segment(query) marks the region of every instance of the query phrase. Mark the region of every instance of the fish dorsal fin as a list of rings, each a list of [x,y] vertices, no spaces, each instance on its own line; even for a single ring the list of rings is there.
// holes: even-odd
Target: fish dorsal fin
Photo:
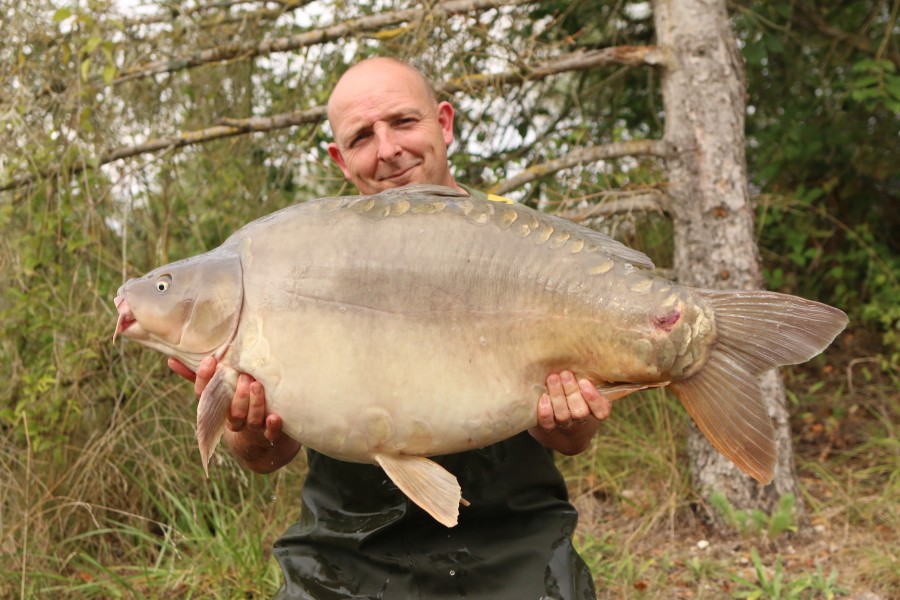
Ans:
[[[237,371],[220,363],[200,397],[197,410],[197,438],[203,466],[208,478],[208,463],[225,430],[226,420],[235,391],[238,377]]]
[[[432,197],[436,196],[444,198],[469,198],[470,196],[466,193],[450,187],[440,185],[428,184],[414,184],[401,187],[389,189],[377,194],[386,198],[399,198],[409,196],[419,195]]]
[[[654,269],[655,265],[649,257],[640,251],[633,249],[605,234],[588,228],[557,216],[541,212],[519,204],[509,205],[517,211],[529,211],[535,214],[539,220],[542,220],[551,226],[558,232],[564,232],[575,238],[579,238],[595,246],[601,252],[615,260],[620,260],[634,266],[649,269]]]
[[[377,454],[373,457],[397,487],[416,504],[445,526],[452,527],[457,524],[459,506],[462,501],[460,487],[456,477],[432,460],[418,456]]]
[[[535,223],[545,231],[550,227],[554,233],[566,235],[571,239],[580,239],[592,245],[599,251],[613,259],[629,263],[634,266],[649,269],[656,268],[651,259],[643,253],[633,249],[606,235],[563,218],[536,210],[522,204],[479,200],[452,188],[433,185],[411,185],[385,191],[378,195],[388,199],[398,200],[402,198],[411,201],[420,200],[435,200],[436,196],[443,200],[449,200],[451,204],[459,200],[459,206],[466,206],[463,212],[467,213],[471,210],[484,215],[487,220],[494,220],[506,228],[511,220]],[[508,210],[516,213],[516,219],[510,219]]]
[[[536,210],[521,204],[478,199],[452,188],[436,185],[418,184],[389,189],[376,195],[322,199],[314,202],[325,210],[338,210],[349,208],[370,218],[380,219],[385,217],[427,213],[450,213],[465,216],[468,220],[480,224],[492,223],[506,230],[515,222],[521,225],[528,224],[528,232],[524,235],[532,235],[539,243],[550,239],[570,241],[582,240],[590,250],[602,253],[612,259],[647,269],[654,269],[654,264],[644,253],[637,251],[606,235],[562,218]]]

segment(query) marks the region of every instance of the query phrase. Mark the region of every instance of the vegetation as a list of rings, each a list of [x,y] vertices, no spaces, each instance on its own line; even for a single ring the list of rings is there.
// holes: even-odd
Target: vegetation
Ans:
[[[225,452],[216,455],[207,481],[195,451],[193,395],[154,353],[110,340],[116,317],[111,298],[123,278],[215,246],[238,225],[295,201],[346,191],[338,170],[328,165],[320,108],[338,73],[358,56],[384,52],[418,59],[460,109],[454,167],[461,181],[486,188],[585,146],[660,138],[663,121],[655,71],[609,60],[539,78],[520,75],[573,52],[654,43],[648,3],[557,0],[456,13],[426,12],[369,25],[368,16],[406,9],[417,3],[264,2],[176,4],[145,2],[139,14],[125,14],[118,3],[38,0],[0,9],[0,131],[0,259],[6,283],[0,291],[0,363],[8,365],[6,386],[0,392],[0,596],[26,598],[269,597],[282,577],[270,554],[273,541],[297,516],[303,461],[264,478],[244,471]],[[887,598],[900,587],[900,442],[900,256],[897,235],[900,54],[896,38],[897,4],[859,0],[822,8],[807,0],[759,3],[736,0],[728,4],[746,64],[748,102],[747,145],[762,255],[769,287],[829,302],[849,312],[852,326],[823,357],[785,372],[802,494],[771,515],[736,510],[722,502],[706,502],[688,485],[684,443],[690,420],[669,396],[652,392],[621,402],[588,453],[560,461],[582,516],[577,539],[605,598],[824,598],[857,596],[865,590]],[[666,189],[656,157],[640,154],[578,165],[528,181],[508,193],[523,201],[596,225],[645,250],[664,268],[671,265],[671,228],[661,212],[621,211]],[[713,535],[700,517],[716,510],[734,530]],[[311,42],[311,31],[353,19],[333,40]],[[197,49],[240,52],[190,66]],[[294,39],[290,51],[264,52],[260,40]],[[290,114],[289,127],[265,120]],[[480,73],[520,74],[491,81]]]

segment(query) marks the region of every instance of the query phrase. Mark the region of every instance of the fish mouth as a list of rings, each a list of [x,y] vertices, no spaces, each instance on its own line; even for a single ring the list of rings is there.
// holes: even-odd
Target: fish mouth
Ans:
[[[131,326],[137,322],[135,317],[124,296],[119,296],[117,295],[114,300],[115,305],[118,312],[119,313],[115,331],[113,337],[113,343],[115,342],[119,334],[124,332]]]

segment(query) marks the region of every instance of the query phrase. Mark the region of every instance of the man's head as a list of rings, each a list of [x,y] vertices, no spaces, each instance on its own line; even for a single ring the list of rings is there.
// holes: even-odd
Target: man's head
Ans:
[[[389,58],[377,57],[365,60],[353,66],[340,78],[328,101],[328,116],[335,139],[328,147],[330,156],[341,168],[346,178],[356,185],[361,193],[369,194],[404,185],[416,183],[440,184],[455,187],[447,159],[447,148],[453,139],[453,107],[447,102],[437,102],[433,91],[421,73],[408,64]]]

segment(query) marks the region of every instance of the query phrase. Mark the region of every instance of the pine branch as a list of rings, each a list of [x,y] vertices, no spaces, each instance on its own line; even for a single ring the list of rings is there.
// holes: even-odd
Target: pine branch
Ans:
[[[668,144],[662,141],[654,140],[635,140],[633,141],[617,142],[584,148],[578,148],[559,158],[531,166],[521,173],[511,178],[506,179],[492,187],[489,191],[493,193],[502,195],[525,184],[547,176],[562,170],[603,160],[627,156],[646,155],[664,158],[671,153]]]
[[[189,55],[138,65],[124,70],[123,74],[112,81],[113,85],[162,73],[173,72],[207,64],[237,59],[248,59],[280,52],[294,51],[302,47],[339,40],[354,34],[377,31],[384,28],[404,23],[419,21],[429,15],[436,16],[487,10],[494,8],[532,3],[535,0],[447,0],[428,8],[419,8],[388,12],[349,20],[327,27],[296,35],[258,42],[231,44],[203,50]]]

